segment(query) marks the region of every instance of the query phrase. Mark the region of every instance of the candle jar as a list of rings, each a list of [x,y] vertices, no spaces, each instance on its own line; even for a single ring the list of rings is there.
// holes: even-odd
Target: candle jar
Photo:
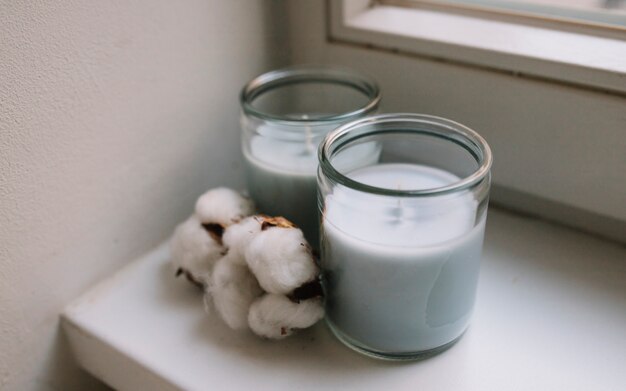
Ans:
[[[379,89],[374,81],[351,72],[337,69],[326,69],[290,68],[266,73],[250,81],[241,92],[241,108],[242,148],[244,157],[248,190],[260,212],[270,215],[284,216],[300,227],[313,247],[318,248],[319,220],[317,209],[317,148],[324,136],[330,131],[345,123],[371,114],[377,109],[380,99]],[[378,159],[378,149],[370,144],[369,149],[361,148],[356,158],[364,164]]]
[[[474,304],[487,210],[490,181],[491,152],[483,138],[467,127],[442,118],[412,114],[389,114],[366,118],[346,124],[330,133],[320,145],[318,183],[320,193],[321,231],[321,263],[324,275],[326,320],[333,333],[345,344],[362,353],[380,358],[401,360],[423,358],[442,351],[456,342],[466,330]],[[369,145],[379,149],[377,162],[353,160],[350,156]]]

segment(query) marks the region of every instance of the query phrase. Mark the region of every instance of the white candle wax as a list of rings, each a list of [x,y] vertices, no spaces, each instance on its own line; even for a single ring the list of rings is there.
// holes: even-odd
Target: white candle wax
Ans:
[[[303,137],[291,139],[280,139],[258,135],[252,136],[249,145],[249,150],[244,149],[247,177],[248,189],[261,213],[284,216],[299,226],[314,247],[318,247],[319,221],[317,209],[317,148],[325,132],[316,129],[318,136]],[[367,143],[356,147],[347,154],[345,160],[347,164],[355,166],[377,162],[381,148],[375,143]],[[259,133],[268,133],[272,131],[266,126],[265,132],[262,128]],[[303,132],[311,131],[303,126]]]
[[[433,197],[389,197],[360,192],[337,185],[331,194],[327,194],[323,222],[323,264],[327,294],[327,319],[336,332],[356,345],[375,352],[410,353],[425,351],[439,347],[460,337],[466,326],[473,307],[481,254],[485,220],[475,221],[477,204],[471,193],[455,194]],[[402,190],[436,188],[456,182],[459,178],[448,172],[435,168],[411,164],[380,164],[351,171],[347,176],[359,182],[378,187]]]

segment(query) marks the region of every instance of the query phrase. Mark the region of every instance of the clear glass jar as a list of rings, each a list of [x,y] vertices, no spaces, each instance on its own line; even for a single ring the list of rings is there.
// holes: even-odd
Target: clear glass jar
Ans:
[[[417,359],[437,353],[452,345],[465,331],[472,312],[477,284],[487,210],[492,156],[488,145],[477,133],[462,125],[442,118],[412,114],[388,114],[370,117],[346,124],[329,134],[320,145],[318,183],[320,192],[321,232],[321,259],[326,297],[326,321],[337,337],[353,349],[372,356],[389,359]],[[379,152],[377,162],[360,162],[352,157],[364,148],[376,148]]]
[[[342,124],[371,114],[376,111],[380,100],[379,88],[373,80],[346,70],[319,68],[289,68],[266,73],[250,81],[241,92],[241,109],[242,147],[245,160],[247,187],[260,212],[270,215],[278,215],[286,217],[301,228],[312,245],[318,248],[319,218],[317,211],[317,148],[325,135]],[[362,159],[376,159],[376,156],[362,156]]]

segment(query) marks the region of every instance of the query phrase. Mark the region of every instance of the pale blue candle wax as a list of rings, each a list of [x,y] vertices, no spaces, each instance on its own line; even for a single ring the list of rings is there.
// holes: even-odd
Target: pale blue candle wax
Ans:
[[[477,204],[471,193],[456,194],[434,197],[414,198],[382,196],[338,186],[326,198],[323,220],[322,262],[325,278],[327,320],[339,337],[348,340],[354,345],[369,351],[392,355],[412,354],[437,348],[457,339],[466,328],[472,311],[478,277],[485,223],[484,217],[476,221]],[[438,188],[460,180],[457,176],[436,168],[412,164],[379,164],[350,171],[347,176],[356,181],[373,186],[401,190]]]
[[[245,147],[244,152],[248,190],[258,209],[262,213],[274,216],[282,216],[290,220],[303,230],[305,236],[314,248],[318,248],[319,238],[319,219],[317,201],[317,169],[318,165],[317,148],[325,132],[318,132],[319,136],[294,139],[280,139],[256,135],[251,138],[248,151]],[[342,158],[346,167],[372,164],[378,161],[381,147],[375,143],[367,143],[354,148]],[[303,131],[307,131],[305,126]]]

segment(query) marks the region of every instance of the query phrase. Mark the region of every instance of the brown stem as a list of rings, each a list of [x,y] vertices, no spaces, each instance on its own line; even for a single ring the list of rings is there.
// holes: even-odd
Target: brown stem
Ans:
[[[301,301],[317,297],[323,296],[323,290],[320,282],[317,278],[312,281],[308,282],[297,288],[287,297],[293,302],[298,303]]]
[[[222,237],[225,229],[222,225],[215,223],[203,223],[202,225],[204,229],[208,232],[211,237],[221,245],[222,243]]]

